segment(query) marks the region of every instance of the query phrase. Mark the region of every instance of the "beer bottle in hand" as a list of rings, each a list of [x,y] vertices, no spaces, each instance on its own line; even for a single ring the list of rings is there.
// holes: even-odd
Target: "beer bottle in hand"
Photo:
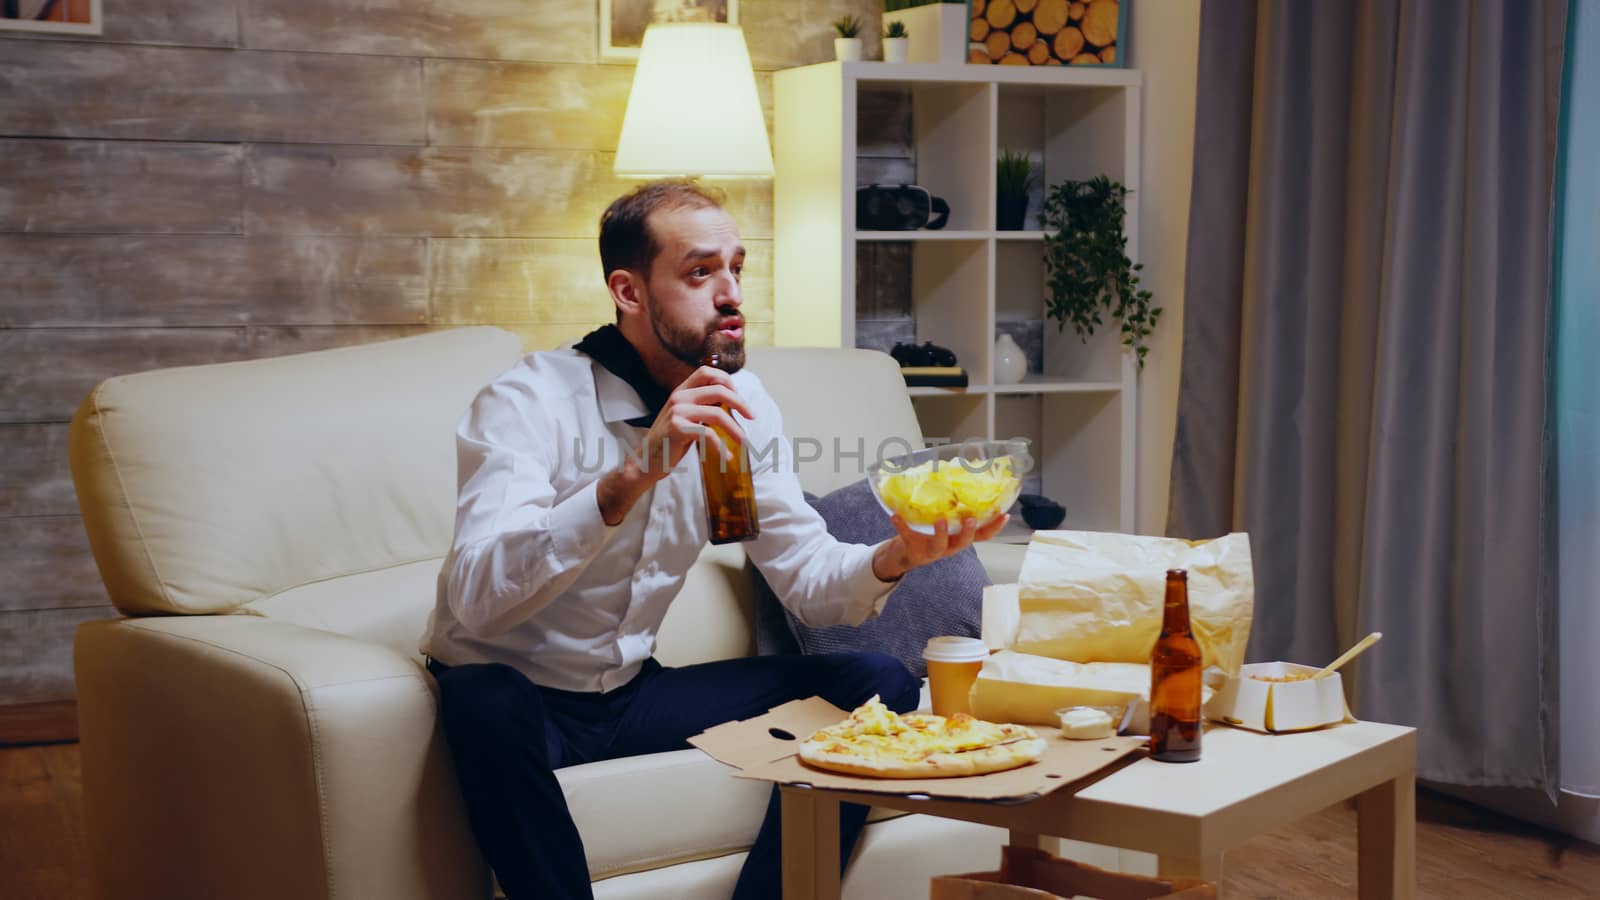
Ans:
[[[1187,593],[1187,572],[1181,568],[1167,571],[1163,624],[1151,658],[1150,729],[1150,755],[1157,760],[1167,762],[1192,762],[1200,759],[1202,730],[1202,658],[1200,648],[1191,630]]]
[[[748,450],[741,442],[717,426],[709,426],[733,453],[733,460],[726,460],[718,450],[707,443],[700,444],[702,472],[711,544],[725,544],[753,539],[760,534]],[[712,353],[703,359],[702,364],[721,369],[721,355]]]

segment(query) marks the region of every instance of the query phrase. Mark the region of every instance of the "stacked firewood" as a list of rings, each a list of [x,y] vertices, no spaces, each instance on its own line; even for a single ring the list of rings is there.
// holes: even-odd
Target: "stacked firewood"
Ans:
[[[1114,63],[1116,59],[1120,4],[1115,0],[970,0],[969,63],[1012,65],[1077,65]]]

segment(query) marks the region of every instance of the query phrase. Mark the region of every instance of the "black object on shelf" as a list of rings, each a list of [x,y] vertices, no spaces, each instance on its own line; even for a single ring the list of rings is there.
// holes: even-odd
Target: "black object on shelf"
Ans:
[[[958,365],[956,354],[947,348],[926,341],[920,345],[902,342],[896,344],[890,352],[891,357],[902,367],[954,367]]]
[[[1066,511],[1064,506],[1041,495],[1033,494],[1023,494],[1018,498],[1022,511],[1022,517],[1025,523],[1036,530],[1048,530],[1058,527],[1064,520]]]
[[[863,230],[882,230],[886,231],[927,229],[934,230],[942,229],[948,221],[950,208],[946,200],[934,196],[925,188],[915,185],[871,185],[856,189],[856,228]]]
[[[891,357],[900,365],[903,376],[908,387],[934,387],[963,388],[969,385],[968,373],[957,364],[957,357],[953,351],[929,342],[919,345],[908,343],[897,343],[890,352]]]
[[[967,372],[959,366],[917,366],[913,367],[901,367],[902,374],[908,387],[967,387],[969,382]]]

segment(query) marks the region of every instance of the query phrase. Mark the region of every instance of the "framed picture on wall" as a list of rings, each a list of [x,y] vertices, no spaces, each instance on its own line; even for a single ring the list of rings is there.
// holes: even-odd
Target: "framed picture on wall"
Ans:
[[[0,0],[0,30],[97,35],[101,33],[101,0]]]
[[[738,0],[600,0],[600,55],[602,59],[616,60],[637,59],[645,30],[650,24],[668,22],[714,22],[738,24]]]
[[[968,0],[968,64],[1124,67],[1127,63],[1128,7],[1133,0]]]

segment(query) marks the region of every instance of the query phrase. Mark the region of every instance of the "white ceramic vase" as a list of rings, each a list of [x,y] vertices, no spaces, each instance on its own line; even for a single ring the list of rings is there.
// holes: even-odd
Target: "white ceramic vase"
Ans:
[[[1027,372],[1027,360],[1023,349],[1017,344],[1009,333],[1001,333],[995,342],[993,363],[995,380],[998,384],[1007,385],[1021,383]]]
[[[904,37],[897,38],[883,38],[883,58],[886,63],[904,63],[908,61],[909,39]]]
[[[852,62],[861,60],[862,42],[860,38],[852,38],[836,37],[834,43],[837,59],[842,62]]]

